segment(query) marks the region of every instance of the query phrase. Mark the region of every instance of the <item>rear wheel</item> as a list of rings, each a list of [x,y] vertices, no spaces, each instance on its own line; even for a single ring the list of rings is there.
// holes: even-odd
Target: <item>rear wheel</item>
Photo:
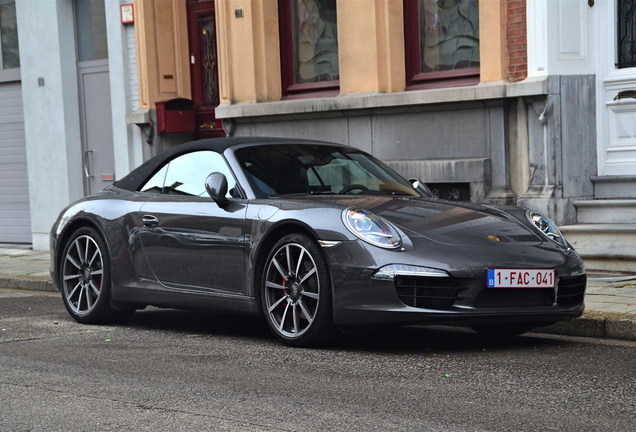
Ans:
[[[270,328],[279,339],[291,346],[313,346],[325,343],[335,334],[332,313],[331,288],[326,261],[316,241],[304,234],[289,234],[278,241],[270,251],[263,270],[262,281],[262,304],[266,319]]]
[[[70,315],[77,321],[83,323],[98,323],[118,318],[126,312],[113,310],[110,303],[110,263],[105,242],[97,231],[90,227],[82,227],[71,236],[63,252],[60,276],[60,285],[64,303]]]

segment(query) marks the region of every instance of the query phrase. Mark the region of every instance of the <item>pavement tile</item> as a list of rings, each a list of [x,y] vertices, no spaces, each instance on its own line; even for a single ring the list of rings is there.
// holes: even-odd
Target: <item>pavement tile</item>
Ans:
[[[610,295],[605,294],[601,295],[592,295],[588,297],[592,298],[596,302],[611,304],[636,304],[633,297],[626,296]]]
[[[624,313],[636,314],[636,306],[635,306],[631,304],[615,304],[604,310],[609,312]]]

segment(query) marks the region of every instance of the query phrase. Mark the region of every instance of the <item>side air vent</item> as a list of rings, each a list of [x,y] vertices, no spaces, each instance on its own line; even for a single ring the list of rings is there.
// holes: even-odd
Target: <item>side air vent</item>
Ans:
[[[467,289],[458,284],[458,282],[452,278],[425,277],[401,276],[397,275],[394,280],[396,291],[401,301],[406,305],[418,308],[433,309],[447,309],[451,307],[455,301],[465,299],[460,296],[461,292]]]

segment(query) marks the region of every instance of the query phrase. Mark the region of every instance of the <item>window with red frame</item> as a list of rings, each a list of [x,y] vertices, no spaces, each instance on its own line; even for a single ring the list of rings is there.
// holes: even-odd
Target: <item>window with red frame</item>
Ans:
[[[283,94],[284,98],[315,96],[330,96],[339,94],[339,71],[336,0],[279,0],[279,18],[281,46],[281,59]]]
[[[407,87],[414,88],[440,87],[475,84],[479,82],[479,0],[404,0],[404,11]]]

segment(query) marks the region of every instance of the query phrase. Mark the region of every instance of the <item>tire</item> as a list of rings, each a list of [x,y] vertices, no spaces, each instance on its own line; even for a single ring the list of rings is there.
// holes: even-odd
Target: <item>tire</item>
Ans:
[[[60,279],[59,284],[66,309],[73,318],[80,323],[93,324],[108,322],[120,318],[124,314],[130,315],[130,311],[120,311],[112,309],[110,296],[111,280],[110,261],[106,244],[101,235],[93,227],[82,227],[72,234],[64,249],[60,269]]]
[[[494,339],[509,339],[530,331],[531,330],[538,325],[530,323],[501,323],[499,324],[480,324],[472,325],[471,328],[476,332],[482,335],[490,337]]]
[[[278,339],[291,346],[306,347],[322,345],[330,341],[336,334],[333,322],[331,288],[327,264],[321,249],[315,241],[307,235],[298,233],[287,235],[278,241],[271,250],[265,263],[262,274],[261,291],[263,311],[269,326]]]

